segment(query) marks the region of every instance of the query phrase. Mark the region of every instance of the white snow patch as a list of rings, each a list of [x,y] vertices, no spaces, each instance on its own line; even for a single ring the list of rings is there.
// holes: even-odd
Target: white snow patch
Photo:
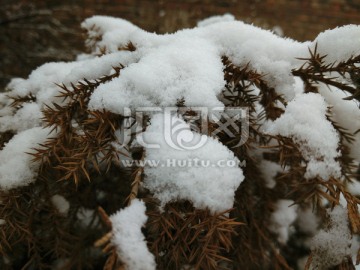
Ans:
[[[285,171],[279,164],[266,160],[263,159],[260,161],[259,168],[262,172],[264,178],[266,182],[266,186],[271,189],[275,187],[276,183],[275,179],[274,179],[278,173],[285,172]]]
[[[317,231],[319,224],[319,219],[312,209],[313,208],[308,208],[304,209],[300,208],[298,209],[297,218],[297,224],[302,232],[307,233],[311,235],[314,235]]]
[[[360,132],[356,134],[355,133],[360,127],[360,115],[359,104],[352,100],[343,100],[350,95],[349,94],[334,87],[320,84],[318,89],[320,94],[324,97],[327,103],[332,106],[332,117],[335,122],[339,125],[347,130],[351,134],[353,134],[354,140],[352,143],[344,142],[349,146],[351,157],[360,162]]]
[[[122,51],[108,55],[104,55],[100,57],[95,57],[80,61],[68,62],[61,62],[47,63],[32,71],[27,80],[18,78],[11,80],[7,87],[11,90],[8,95],[12,97],[24,97],[30,94],[34,96],[39,107],[42,109],[44,104],[51,105],[52,102],[62,103],[62,98],[56,98],[56,97],[62,89],[55,84],[65,84],[71,91],[71,83],[76,85],[78,81],[82,80],[85,78],[89,80],[97,79],[104,75],[109,75],[112,73],[113,67],[119,66],[119,64],[127,65],[137,60],[137,55],[126,51]]]
[[[316,236],[312,239],[311,244],[311,248],[313,255],[313,259],[312,266],[316,269],[327,269],[333,266],[340,264],[345,257],[351,254],[351,234],[349,228],[348,221],[347,210],[341,207],[342,206],[337,206],[329,213],[330,217],[330,224],[328,229],[320,230]]]
[[[85,20],[80,26],[88,31],[86,44],[89,48],[93,49],[93,53],[97,54],[100,53],[100,49],[106,48],[107,52],[116,52],[120,48],[126,46],[138,32],[142,33],[146,36],[146,32],[138,27],[127,21],[123,19],[106,16],[94,16]],[[102,39],[98,41],[99,37]]]
[[[124,20],[103,16],[97,16],[87,19],[82,26],[90,31],[89,47],[94,47],[94,53],[98,53],[100,48],[106,47],[108,53],[112,53],[125,46],[131,41],[136,47],[138,52],[145,58],[154,54],[160,55],[160,59],[149,59],[145,64],[150,66],[146,69],[160,65],[161,72],[158,79],[167,78],[173,71],[174,67],[167,70],[162,68],[170,63],[175,64],[172,59],[174,53],[184,55],[187,60],[189,53],[196,57],[191,61],[183,61],[183,63],[176,63],[179,69],[197,70],[191,67],[201,58],[217,57],[219,62],[222,56],[227,56],[236,64],[242,66],[250,62],[250,67],[265,75],[265,79],[271,87],[275,87],[276,91],[290,101],[296,95],[293,88],[294,78],[291,74],[291,70],[302,63],[295,58],[308,56],[308,47],[312,44],[308,42],[302,43],[289,39],[284,39],[266,30],[234,20],[232,15],[227,15],[210,18],[200,23],[201,27],[182,30],[172,34],[158,35],[144,31]],[[200,59],[199,66],[206,70],[210,69],[211,65],[203,65],[205,59]],[[145,77],[145,84],[149,83],[149,76],[157,74],[150,70],[150,75]],[[211,76],[207,74],[200,80],[212,80]],[[99,41],[94,41],[93,37],[101,37]],[[210,47],[216,48],[216,50],[206,51]],[[139,74],[144,70],[136,68]],[[134,88],[134,85],[130,85],[128,91]],[[120,88],[127,87],[121,83]],[[90,28],[96,24],[98,28]],[[172,51],[170,56],[168,50]],[[200,52],[204,49],[204,53]]]
[[[289,238],[290,231],[290,227],[296,219],[297,215],[297,208],[295,205],[291,205],[295,202],[291,200],[278,200],[275,206],[275,211],[272,213],[271,218],[270,230],[277,234],[278,234],[278,241],[283,244],[286,244]]]
[[[347,188],[350,193],[356,196],[360,196],[360,181],[358,181],[354,179],[352,183],[348,183]]]
[[[77,211],[76,216],[77,214],[77,218],[80,222],[82,226],[87,227],[93,222],[95,221],[94,219],[94,215],[95,211],[92,209],[82,207]]]
[[[146,209],[144,202],[136,199],[131,202],[131,205],[119,211],[110,217],[112,224],[112,230],[113,234],[112,238],[112,242],[116,248],[121,261],[125,263],[126,269],[133,270],[156,270],[155,258],[153,254],[148,250],[146,242],[141,230],[147,221],[147,217],[145,213]]]
[[[33,157],[27,153],[35,152],[32,149],[40,146],[37,144],[43,143],[47,138],[51,129],[47,128],[36,127],[20,132],[11,139],[0,152],[0,189],[7,190],[14,188],[27,185],[35,180],[39,164],[32,161]]]
[[[145,175],[144,186],[150,190],[161,202],[161,206],[165,206],[166,203],[177,200],[189,200],[193,203],[195,207],[203,209],[207,208],[213,212],[221,212],[229,209],[233,207],[235,191],[243,180],[244,178],[242,171],[238,166],[219,166],[219,161],[223,161],[222,165],[229,161],[239,162],[232,152],[223,145],[218,140],[191,131],[189,125],[181,119],[174,116],[172,118],[174,130],[180,132],[169,133],[164,133],[164,129],[170,129],[166,126],[170,123],[164,120],[163,114],[156,114],[151,118],[151,123],[143,135],[145,142],[159,145],[159,148],[146,148],[146,159],[159,161],[163,166],[152,167],[147,165],[144,170]],[[179,150],[174,147],[170,146],[171,142],[177,146],[187,145],[189,149],[185,151]],[[184,162],[185,166],[179,166],[178,162]],[[203,166],[201,162],[207,162],[208,166]],[[170,134],[171,138],[165,138],[166,134]],[[194,166],[196,159],[199,166]],[[202,146],[196,147],[198,142]]]
[[[324,99],[321,95],[312,93],[298,95],[293,101],[288,103],[284,114],[274,121],[270,121],[263,126],[266,133],[273,135],[279,135],[292,138],[298,146],[305,160],[308,162],[306,171],[305,178],[309,179],[318,176],[326,180],[332,176],[339,177],[341,173],[341,169],[339,164],[335,159],[341,154],[337,150],[339,142],[339,136],[331,123],[327,120],[326,115],[327,105]]]
[[[283,95],[286,100],[290,100],[295,96],[294,87],[294,78],[291,73],[292,69],[297,67],[303,63],[295,58],[308,56],[308,47],[312,44],[308,42],[302,43],[289,39],[282,38],[269,31],[238,21],[231,22],[221,22],[209,25],[197,30],[201,36],[215,43],[219,50],[219,54],[227,56],[235,65],[244,66],[249,63],[250,68],[254,69],[264,75],[264,79],[270,87],[274,87],[277,93]],[[202,28],[203,33],[199,32]]]
[[[125,107],[135,108],[139,107],[158,106],[175,106],[178,100],[184,97],[186,106],[203,106],[214,107],[223,105],[217,98],[225,84],[223,76],[223,66],[220,58],[217,54],[216,47],[204,39],[193,37],[191,38],[183,38],[166,46],[161,46],[155,50],[150,50],[147,55],[143,56],[138,63],[135,63],[124,69],[120,77],[98,87],[92,95],[89,105],[90,109],[97,110],[105,108],[115,113],[122,113]]]
[[[10,130],[16,132],[23,131],[35,127],[39,127],[41,124],[41,119],[43,115],[38,104],[33,102],[29,103],[25,103],[14,115],[5,115],[0,118],[0,132],[4,132]]]
[[[318,52],[322,55],[326,55],[328,56],[324,59],[326,63],[340,62],[348,59],[353,56],[360,55],[360,25],[347,25],[328,30],[327,30],[319,34],[313,43],[312,47],[314,48],[316,42],[318,45]]]
[[[59,212],[59,213],[63,215],[67,215],[68,212],[70,207],[70,203],[62,196],[57,194],[51,197],[51,201],[56,208]]]

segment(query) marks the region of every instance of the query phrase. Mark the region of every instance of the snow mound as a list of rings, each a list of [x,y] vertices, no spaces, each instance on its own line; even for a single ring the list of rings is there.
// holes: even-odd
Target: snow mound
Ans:
[[[112,242],[116,248],[120,259],[126,264],[126,269],[133,270],[155,270],[156,267],[154,255],[148,251],[145,239],[140,229],[145,225],[147,218],[145,213],[146,209],[144,202],[136,199],[131,202],[131,205],[109,217],[112,223],[112,230],[113,234],[112,238]]]
[[[168,133],[163,133],[169,123],[165,119],[163,114],[157,114],[152,117],[150,126],[148,127],[143,136],[145,141],[152,144],[157,144],[159,148],[150,148],[146,149],[146,159],[151,160],[160,160],[160,165],[155,167],[147,166],[143,169],[145,174],[144,186],[150,190],[161,202],[161,206],[165,206],[166,203],[177,200],[188,200],[192,202],[196,208],[210,209],[212,213],[225,211],[233,207],[235,192],[244,178],[241,168],[238,167],[239,161],[229,149],[223,145],[217,140],[191,131],[189,125],[185,123],[182,119],[174,116],[172,120],[178,122],[177,124],[182,126],[180,132],[175,132],[171,134],[171,138],[166,138]],[[177,149],[172,145],[176,143],[179,147],[184,142],[194,142],[188,146],[192,150],[187,150]],[[236,165],[232,166],[225,166],[230,163]]]
[[[288,103],[284,114],[274,121],[269,121],[264,128],[267,133],[273,135],[281,135],[287,137],[291,137],[297,143],[304,158],[308,163],[305,177],[309,179],[319,176],[324,179],[328,179],[332,176],[340,178],[341,170],[340,166],[336,159],[341,153],[337,150],[339,143],[339,136],[331,123],[327,120],[326,115],[327,105],[324,99],[321,95],[312,93],[298,95],[295,99]]]
[[[7,190],[14,188],[27,185],[35,180],[39,166],[39,164],[32,161],[32,156],[28,154],[34,152],[33,148],[38,147],[40,143],[44,143],[50,132],[50,128],[36,127],[20,132],[11,139],[0,152],[0,189]]]
[[[329,211],[330,219],[330,228],[326,230],[320,230],[315,237],[311,240],[311,249],[314,255],[312,264],[317,270],[316,266],[320,269],[327,269],[333,266],[340,264],[345,257],[351,254],[351,234],[349,229],[347,211],[340,206],[336,206],[330,213]]]

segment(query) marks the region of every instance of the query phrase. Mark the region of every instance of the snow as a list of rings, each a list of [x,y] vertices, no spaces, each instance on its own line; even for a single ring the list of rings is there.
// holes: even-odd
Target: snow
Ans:
[[[39,127],[41,124],[41,119],[43,116],[39,106],[37,103],[31,102],[32,103],[27,103],[23,105],[23,107],[16,111],[15,115],[6,115],[0,118],[0,132],[11,131],[17,132],[26,130],[35,127]]]
[[[80,207],[78,211],[76,213],[77,218],[80,222],[80,224],[84,227],[89,227],[90,224],[94,223],[94,214],[97,219],[98,217],[99,216],[95,215],[95,210],[83,207]]]
[[[92,110],[99,110],[105,108],[115,113],[123,113],[124,107],[136,108],[140,107],[161,106],[175,106],[178,100],[184,97],[186,106],[206,106],[210,107],[219,106],[223,106],[216,96],[220,93],[225,84],[223,76],[223,66],[221,60],[217,55],[216,51],[216,47],[202,39],[196,38],[184,38],[166,46],[161,46],[157,49],[151,50],[138,62],[131,65],[125,69],[120,77],[98,87],[92,95],[89,105]]]
[[[154,54],[164,56],[168,53],[166,48],[179,51],[180,55],[194,50],[194,55],[203,49],[205,42],[207,47],[215,47],[216,49],[206,53],[207,57],[219,57],[225,55],[237,65],[243,66],[249,63],[250,67],[263,74],[265,81],[279,93],[283,95],[288,101],[295,97],[294,85],[295,81],[291,73],[292,69],[301,65],[301,61],[295,58],[308,57],[308,47],[313,48],[317,42],[325,45],[318,48],[321,53],[328,54],[327,60],[343,61],[349,56],[359,52],[358,38],[355,42],[349,42],[345,39],[338,39],[337,34],[346,37],[350,34],[354,35],[360,31],[358,26],[342,27],[320,34],[314,42],[305,42],[301,43],[287,38],[282,38],[271,32],[235,20],[229,13],[222,16],[215,16],[199,22],[199,27],[192,29],[186,29],[172,34],[158,35],[146,32],[124,20],[101,16],[97,16],[87,19],[82,26],[87,29],[96,24],[98,28],[89,31],[91,36],[100,36],[101,40],[96,43],[97,48],[107,47],[108,52],[114,52],[131,41],[139,50],[145,56]],[[169,57],[151,57],[146,62],[142,62],[136,69],[140,73],[144,65],[148,65],[148,70],[155,66],[167,67],[169,61]],[[179,69],[188,69],[197,62],[200,57],[195,57],[193,61],[185,61],[181,63],[176,63]],[[159,75],[155,71],[144,78],[147,85],[151,87],[151,83]],[[160,78],[169,76],[168,82],[171,82],[172,68],[167,72],[162,72]],[[191,46],[182,46],[188,40],[195,42]],[[203,65],[202,68],[209,69],[210,65]],[[130,84],[129,91],[137,85]],[[120,95],[126,95],[121,91],[127,91],[121,88]],[[116,84],[120,88],[128,85]],[[95,104],[101,99],[98,95]],[[198,80],[204,80],[200,76]],[[166,92],[171,95],[170,91]]]
[[[312,245],[311,249],[313,253],[313,259],[312,266],[322,269],[327,269],[333,266],[340,264],[345,257],[351,254],[351,234],[348,225],[348,218],[346,209],[345,209],[340,206],[336,206],[333,210],[328,213],[330,216],[330,228],[326,229],[320,230],[317,234],[312,240],[311,245]]]
[[[58,211],[61,214],[66,216],[70,208],[70,205],[68,201],[62,196],[58,194],[55,195],[51,197],[51,201]]]
[[[328,104],[331,105],[332,115],[332,119],[339,124],[344,128],[351,134],[353,134],[355,141],[351,143],[345,142],[349,147],[351,156],[360,163],[360,133],[354,134],[360,127],[360,111],[357,103],[352,100],[343,100],[350,95],[345,92],[340,91],[336,88],[331,86],[327,86],[322,83],[319,87],[319,92],[325,99]]]
[[[306,170],[305,178],[310,179],[318,176],[325,180],[329,179],[331,176],[340,177],[341,169],[339,163],[335,160],[341,153],[337,150],[339,143],[339,136],[331,123],[327,120],[326,115],[327,105],[324,99],[321,95],[312,93],[298,95],[295,99],[288,103],[284,113],[279,118],[274,121],[270,121],[263,126],[266,133],[273,135],[279,135],[292,138],[299,147],[304,159],[308,162]]]
[[[62,99],[56,98],[54,97],[62,90],[55,84],[63,84],[71,89],[71,83],[77,84],[77,82],[85,78],[89,80],[97,79],[104,75],[110,75],[112,72],[112,67],[119,66],[119,64],[127,65],[137,60],[136,54],[132,54],[126,50],[109,55],[105,55],[98,57],[92,57],[82,61],[66,62],[61,62],[47,63],[32,71],[27,80],[17,78],[12,80],[8,85],[8,89],[12,89],[8,96],[15,97],[24,97],[32,93],[36,98],[37,102],[41,109],[45,103],[49,105],[54,101],[61,103]]]
[[[47,138],[50,132],[49,128],[34,127],[30,129],[20,132],[13,137],[0,152],[0,189],[7,190],[14,188],[27,185],[35,180],[39,166],[39,164],[32,161],[32,156],[28,154],[34,152],[33,148],[39,147],[38,144],[43,143]]]
[[[216,16],[212,16],[202,20],[198,21],[197,26],[199,27],[203,27],[207,26],[211,24],[222,22],[233,21],[235,21],[235,17],[231,14],[227,13],[227,14]]]
[[[201,27],[179,31],[173,34],[162,35],[150,34],[120,19],[118,21],[118,29],[114,25],[116,24],[113,18],[97,16],[86,20],[83,26],[88,29],[94,24],[99,24],[99,30],[90,30],[92,36],[94,31],[103,38],[96,43],[97,48],[107,47],[109,52],[114,52],[120,47],[124,47],[130,40],[136,47],[138,53],[142,55],[141,60],[137,63],[128,67],[131,77],[127,77],[126,68],[121,79],[106,86],[111,90],[112,98],[117,91],[117,101],[122,106],[123,99],[140,94],[141,99],[138,98],[136,104],[144,98],[145,102],[140,106],[146,106],[153,103],[155,95],[159,93],[172,103],[168,105],[175,106],[174,101],[188,88],[186,97],[188,101],[194,99],[193,103],[199,102],[199,96],[204,93],[201,89],[210,88],[207,92],[207,99],[216,100],[216,95],[222,90],[224,83],[220,79],[222,73],[221,56],[228,56],[235,64],[244,65],[250,62],[250,66],[265,75],[264,79],[281,94],[290,100],[294,95],[294,80],[290,70],[300,63],[296,58],[308,55],[307,47],[311,43],[301,43],[288,39],[283,39],[268,31],[237,21],[232,21],[230,14],[204,21]],[[110,94],[103,90],[105,86],[100,86],[93,96],[91,102],[92,108],[97,109],[109,106],[112,110],[116,101],[111,102]],[[156,88],[160,86],[165,89],[164,93]]]
[[[278,241],[283,244],[286,244],[289,238],[290,232],[290,227],[295,220],[296,220],[297,214],[297,208],[295,205],[291,205],[295,202],[291,200],[278,200],[275,206],[275,211],[272,213],[271,218],[270,230],[277,234],[278,234]]]
[[[356,196],[360,196],[360,182],[356,180],[355,179],[352,183],[348,183],[348,189],[350,193]]]
[[[62,89],[55,84],[63,84],[72,90],[71,83],[75,84],[85,78],[91,81],[99,78],[105,75],[110,75],[114,72],[112,68],[121,65],[127,65],[138,60],[138,56],[127,51],[122,51],[108,55],[104,55],[100,57],[91,57],[81,61],[48,63],[43,65],[36,69],[29,75],[28,79],[23,79],[15,78],[7,85],[11,91],[7,93],[8,97],[4,95],[0,95],[0,100],[3,104],[3,108],[0,107],[0,132],[9,131],[23,131],[35,127],[41,126],[41,119],[43,116],[41,110],[45,109],[45,104],[51,106],[52,102],[60,104],[64,104],[63,98],[56,97]],[[31,94],[36,98],[35,102],[25,102],[20,109],[16,111],[8,107],[11,100],[9,97],[25,97]]]
[[[9,95],[15,97],[24,97],[30,94],[32,94],[37,97],[38,95],[42,97],[43,101],[50,99],[61,89],[54,84],[57,83],[62,83],[69,74],[72,69],[78,67],[79,63],[75,62],[71,62],[67,63],[63,62],[57,62],[55,63],[47,63],[39,67],[30,73],[28,79],[14,79],[8,84],[8,88],[12,90]],[[49,98],[44,98],[46,96]]]
[[[312,235],[314,235],[317,231],[319,224],[319,219],[314,212],[313,209],[309,208],[303,209],[299,208],[297,214],[297,218],[296,222],[302,232]]]
[[[96,45],[96,50],[92,51],[95,53],[99,53],[101,48],[106,48],[108,52],[114,52],[118,51],[118,48],[124,47],[132,38],[137,32],[141,32],[146,33],[146,32],[129,22],[123,19],[106,16],[94,16],[85,20],[81,25],[81,27],[87,30],[87,34],[88,38],[86,44],[90,49]],[[92,41],[98,39],[99,36],[102,39],[96,44]]]
[[[233,207],[235,192],[244,178],[242,171],[238,166],[223,166],[217,162],[222,161],[224,165],[228,161],[239,162],[232,152],[219,142],[218,140],[190,131],[190,127],[180,118],[173,116],[173,121],[182,127],[178,131],[171,134],[171,143],[169,143],[169,138],[164,137],[164,131],[169,122],[164,120],[164,115],[160,113],[152,116],[151,123],[143,135],[145,142],[159,145],[159,148],[146,148],[146,159],[151,160],[159,160],[163,166],[154,167],[148,166],[144,168],[145,177],[144,182],[144,187],[148,188],[161,203],[162,208],[166,203],[177,200],[188,200],[192,202],[196,208],[204,209],[207,208],[213,213],[225,211]],[[186,146],[191,150],[177,149],[170,144],[172,143],[180,147]],[[177,163],[169,163],[169,161],[185,161],[185,168]],[[209,161],[209,166],[202,166],[201,161]],[[200,161],[196,167],[196,160]]]
[[[312,46],[313,48],[317,42],[318,46],[318,52],[323,55],[327,55],[328,56],[324,59],[326,63],[340,62],[348,59],[353,56],[360,55],[360,27],[357,25],[346,25],[322,32],[317,37],[314,41]]]
[[[145,239],[140,229],[145,225],[147,218],[145,213],[146,209],[144,202],[136,199],[131,202],[131,205],[109,217],[112,223],[112,230],[113,234],[112,239],[113,244],[116,248],[121,261],[125,263],[126,269],[133,270],[155,270],[156,268],[155,259],[153,254],[149,252]]]
[[[320,94],[304,93],[304,84],[301,79],[292,75],[292,69],[300,67],[304,62],[298,58],[309,58],[308,47],[313,51],[317,43],[318,54],[326,54],[325,63],[341,62],[360,53],[360,27],[353,25],[345,26],[323,32],[312,42],[299,42],[278,36],[271,32],[235,20],[231,13],[202,20],[196,28],[182,30],[172,34],[159,35],[147,32],[125,20],[104,16],[94,16],[84,21],[82,27],[88,30],[87,46],[91,49],[91,53],[78,56],[77,61],[67,62],[47,63],[33,71],[27,79],[13,79],[8,86],[9,93],[0,93],[0,132],[11,131],[17,133],[0,152],[0,188],[6,190],[27,185],[35,181],[39,164],[32,162],[33,149],[48,138],[50,130],[41,128],[44,106],[56,102],[63,105],[65,101],[55,96],[62,90],[56,84],[63,84],[71,89],[71,83],[76,84],[85,78],[91,81],[114,72],[112,67],[123,65],[121,76],[99,86],[91,96],[89,106],[91,110],[106,110],[122,115],[124,110],[145,107],[173,107],[183,98],[186,107],[220,107],[219,115],[225,106],[221,97],[225,84],[223,73],[222,57],[226,55],[235,65],[242,66],[249,64],[249,68],[263,75],[262,79],[287,101],[284,114],[275,120],[261,120],[262,130],[270,134],[292,138],[299,148],[306,162],[306,179],[317,177],[327,180],[331,177],[341,178],[341,168],[337,160],[341,154],[339,150],[340,136],[326,117],[328,106],[332,109],[332,119],[352,133],[359,129],[360,113],[357,102],[342,99],[350,95],[334,87],[317,84]],[[165,113],[151,114],[150,124],[144,133],[138,136],[138,143],[145,143],[147,160],[160,161],[159,166],[145,165],[143,187],[147,188],[160,202],[162,209],[167,203],[179,200],[190,200],[196,208],[209,210],[214,214],[233,208],[235,193],[244,178],[242,170],[238,165],[239,161],[229,149],[216,139],[191,131],[189,125],[180,116],[171,116],[170,121],[165,121]],[[155,258],[148,250],[141,229],[147,221],[145,203],[136,199],[129,206],[110,217],[114,227],[112,242],[116,247],[119,256],[129,269],[155,269]],[[328,267],[336,265],[347,255],[352,255],[346,210],[338,206],[330,213],[330,227],[318,232],[310,244],[315,255],[313,264]],[[302,232],[314,235],[318,229],[319,221],[311,210],[291,206],[292,200],[278,200],[271,216],[270,229],[278,235],[278,241],[283,244],[287,243],[294,221]],[[275,175],[287,170],[275,163],[261,159],[259,166],[268,188],[276,188]],[[62,215],[67,215],[71,204],[62,196],[58,194],[51,197],[51,202]],[[95,213],[93,209],[80,208],[76,216],[84,226],[92,223]],[[360,162],[360,132],[353,143],[346,142],[355,161]],[[16,109],[10,107],[11,97],[24,97],[31,93],[37,101],[26,102]],[[360,194],[359,182],[348,184],[349,191],[354,194]],[[120,129],[116,134],[118,141],[113,144],[119,152],[123,149],[120,143],[122,135]],[[134,52],[118,51],[130,42],[137,48]],[[256,104],[257,113],[262,105]],[[99,56],[104,49],[107,54]],[[0,218],[0,225],[5,222]]]
[[[300,57],[304,57],[308,55],[307,47],[312,43],[307,42],[302,43],[289,39],[285,39],[280,37],[275,34],[252,25],[248,25],[242,22],[236,21],[232,22],[222,22],[210,25],[204,28],[202,35],[216,44],[219,49],[219,54],[228,56],[231,61],[237,65],[244,66],[249,63],[249,67],[264,75],[263,79],[267,82],[270,87],[274,87],[276,91],[284,96],[287,100],[291,100],[295,95],[293,84],[295,83],[294,78],[291,74],[291,70],[300,64],[300,61],[295,58]]]
[[[278,173],[280,173],[284,172],[284,170],[279,164],[266,160],[261,160],[259,166],[259,168],[262,172],[264,178],[266,182],[266,186],[271,189],[275,187],[276,185],[275,177],[276,177]]]
[[[347,55],[357,53],[358,43],[338,41],[333,37],[357,33],[358,27],[352,26],[335,29],[319,35],[314,43],[308,42],[301,43],[290,39],[284,39],[268,31],[235,20],[231,14],[206,19],[198,24],[202,27],[182,30],[172,34],[160,35],[149,33],[124,20],[105,16],[94,16],[84,21],[82,27],[88,30],[89,37],[88,46],[98,48],[92,53],[97,54],[100,48],[106,47],[109,54],[98,57],[92,56],[82,56],[80,61],[70,62],[48,63],[33,71],[27,80],[15,79],[8,86],[11,91],[10,96],[25,96],[31,93],[36,96],[38,107],[42,109],[44,103],[49,104],[53,101],[62,102],[54,97],[60,90],[54,83],[63,83],[68,86],[84,78],[91,80],[111,73],[111,67],[121,63],[126,66],[120,77],[98,87],[91,98],[90,108],[96,110],[105,108],[116,113],[121,113],[124,107],[155,106],[174,106],[179,99],[184,98],[186,106],[224,106],[217,98],[224,87],[221,56],[225,55],[237,65],[245,65],[249,63],[252,68],[263,74],[266,82],[290,102],[299,91],[297,83],[290,71],[302,63],[296,57],[308,57],[308,47],[312,47],[316,42],[330,44],[328,48],[318,47],[322,52],[329,53],[328,59],[346,59]],[[26,124],[14,124],[8,119],[4,119],[6,129],[19,130],[26,129]],[[34,127],[38,125],[40,115],[38,110],[25,119]],[[137,49],[135,52],[118,51],[118,49],[127,45],[131,40]],[[13,116],[8,112],[9,119]],[[343,44],[348,44],[340,50]]]
[[[314,47],[315,42],[324,45],[318,49],[328,55],[327,59],[340,61],[358,52],[358,40],[348,42],[338,38],[356,34],[360,31],[356,25],[342,27],[320,34],[315,41],[302,43],[280,37],[268,31],[235,20],[231,14],[206,19],[198,24],[202,27],[182,30],[172,34],[159,35],[145,31],[125,20],[104,16],[96,16],[86,19],[81,26],[88,30],[89,37],[88,46],[97,48],[92,54],[99,53],[99,49],[106,47],[109,54],[98,57],[80,57],[83,61],[48,63],[33,71],[27,80],[15,79],[8,85],[12,96],[25,96],[30,93],[35,94],[40,110],[44,103],[50,104],[60,89],[53,83],[62,83],[69,85],[85,78],[91,80],[110,73],[112,67],[121,63],[126,66],[121,77],[99,87],[92,96],[90,104],[92,109],[106,108],[118,114],[124,106],[174,106],[177,100],[185,96],[187,106],[221,106],[222,104],[217,98],[223,87],[221,56],[225,55],[237,65],[249,65],[263,75],[266,82],[289,101],[293,99],[297,93],[295,80],[290,71],[302,64],[296,57],[308,57],[308,47]],[[136,52],[118,51],[118,49],[127,45],[131,41],[137,47]],[[37,118],[35,117],[30,120],[36,122]]]
[[[13,112],[13,108],[10,107],[11,101],[8,97],[8,93],[0,93],[0,117],[7,115]]]

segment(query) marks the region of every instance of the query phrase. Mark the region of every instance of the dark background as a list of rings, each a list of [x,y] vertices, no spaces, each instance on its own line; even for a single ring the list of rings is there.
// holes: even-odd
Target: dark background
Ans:
[[[213,15],[221,15],[225,13],[231,13],[238,19],[269,29],[278,26],[283,30],[285,36],[302,41],[314,39],[318,33],[326,29],[347,24],[360,24],[360,0],[231,0],[227,1],[213,0],[188,0],[176,1],[154,0],[86,0],[74,1],[66,0],[62,1],[56,0],[50,1],[0,0],[0,92],[12,77],[27,77],[31,70],[44,63],[50,61],[73,60],[76,54],[84,50],[84,33],[80,27],[80,23],[86,18],[93,15],[109,15],[123,18],[128,20],[148,31],[162,33],[175,31],[182,28],[195,26],[197,21]]]

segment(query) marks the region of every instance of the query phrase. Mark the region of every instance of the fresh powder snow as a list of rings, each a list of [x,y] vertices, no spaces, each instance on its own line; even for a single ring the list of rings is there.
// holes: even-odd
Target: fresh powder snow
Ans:
[[[174,106],[182,99],[185,106],[226,107],[220,97],[225,85],[222,57],[225,56],[236,65],[243,66],[249,64],[249,68],[263,75],[263,80],[285,99],[284,114],[274,121],[263,121],[262,130],[272,135],[279,135],[292,138],[299,148],[306,162],[306,179],[320,177],[325,181],[332,177],[340,177],[339,148],[340,137],[327,117],[327,110],[331,107],[333,119],[352,133],[358,129],[360,118],[358,106],[354,101],[342,100],[350,94],[335,88],[319,84],[319,94],[309,93],[304,95],[304,84],[290,72],[304,64],[299,58],[309,57],[309,48],[313,51],[316,45],[318,54],[326,55],[325,63],[341,62],[360,54],[360,27],[355,25],[345,26],[323,32],[312,42],[299,42],[278,36],[266,30],[235,20],[230,14],[205,20],[199,23],[198,27],[182,30],[172,34],[159,35],[147,32],[125,20],[104,16],[94,16],[84,21],[82,27],[88,30],[89,36],[86,44],[92,53],[79,55],[77,61],[69,62],[47,63],[33,71],[27,79],[13,79],[8,86],[9,92],[0,95],[0,132],[11,131],[17,133],[0,151],[0,189],[7,190],[30,184],[35,181],[39,164],[32,162],[31,151],[49,137],[50,128],[42,128],[42,110],[53,102],[63,105],[68,101],[57,97],[61,89],[55,84],[63,84],[71,89],[71,83],[76,84],[84,79],[91,81],[114,72],[113,67],[124,66],[119,77],[98,86],[90,97],[89,110],[107,110],[120,115],[127,108],[157,106],[161,107]],[[151,115],[150,124],[142,136],[145,142],[149,142],[144,158],[166,165],[170,162],[187,162],[189,166],[145,166],[143,186],[149,189],[164,207],[166,203],[178,200],[190,200],[196,208],[209,209],[213,214],[233,208],[235,192],[244,179],[242,169],[238,166],[226,166],[226,161],[239,162],[231,150],[214,138],[194,132],[180,116],[173,116],[172,120],[181,126],[181,135],[167,133],[163,113]],[[111,216],[113,227],[112,241],[121,259],[130,270],[156,269],[154,256],[148,250],[141,229],[147,220],[145,204],[136,199],[128,207]],[[327,257],[327,268],[337,264],[346,256],[352,254],[349,247],[350,239],[346,210],[338,206],[330,213],[331,223],[329,228],[320,231],[312,242],[312,250],[320,251],[324,258],[314,258],[315,265]],[[290,200],[279,200],[275,206],[275,211],[272,216],[272,230],[278,234],[280,243],[284,243],[289,239],[291,225],[295,222],[297,215],[304,217],[311,216],[311,213],[297,211]],[[275,176],[286,169],[269,162],[263,162],[260,166],[268,188],[276,188]],[[64,197],[56,195],[50,200],[62,215],[66,215],[70,206]],[[354,142],[347,142],[355,162],[360,162],[360,133],[356,133]],[[11,97],[25,97],[30,94],[34,97],[33,101],[26,102],[17,110],[10,108]],[[300,225],[306,230],[314,234],[318,223],[313,218],[309,224]],[[85,225],[94,210],[83,209],[83,220]],[[136,47],[135,51],[118,50],[127,46],[130,42]],[[197,161],[208,161],[211,166],[195,166]],[[192,147],[191,141],[198,143],[204,141],[201,147]],[[359,192],[359,186],[353,183],[350,187]],[[225,161],[225,166],[220,166],[218,161]],[[106,55],[100,55],[105,49]]]
[[[324,179],[328,179],[332,176],[336,177],[340,177],[341,169],[339,164],[336,159],[341,153],[337,150],[339,143],[339,136],[331,123],[327,120],[326,115],[327,105],[324,99],[321,95],[313,93],[297,95],[287,106],[284,114],[274,121],[270,121],[266,123],[264,129],[268,134],[275,135],[280,135],[293,138],[299,147],[304,159],[308,162],[305,177],[310,179],[319,176]]]
[[[150,190],[161,202],[161,206],[165,206],[169,202],[179,200],[190,200],[196,208],[204,209],[208,208],[212,213],[223,212],[233,207],[235,192],[244,178],[241,168],[238,166],[226,166],[229,160],[234,161],[234,164],[239,164],[239,161],[230,150],[217,140],[195,132],[191,131],[189,126],[183,119],[173,116],[180,126],[182,125],[181,134],[177,133],[171,134],[170,142],[177,142],[182,140],[191,144],[187,146],[195,148],[190,150],[178,149],[174,149],[164,137],[164,129],[169,122],[164,120],[164,114],[159,113],[153,116],[150,125],[144,133],[144,141],[152,145],[157,144],[158,148],[152,147],[146,149],[146,159],[160,161],[159,167],[146,166],[144,170],[145,175],[144,186]],[[199,147],[194,147],[204,139],[204,144]]]
[[[347,210],[340,206],[336,206],[333,210],[328,213],[330,216],[330,221],[329,228],[320,230],[311,241],[311,250],[316,251],[316,256],[314,256],[312,265],[321,269],[328,269],[333,266],[337,265],[342,262],[345,257],[351,255],[351,244],[352,244],[348,221]]]
[[[112,244],[116,247],[119,257],[126,265],[126,269],[131,270],[156,270],[155,258],[153,254],[148,250],[146,242],[141,230],[147,221],[147,217],[145,213],[146,209],[144,202],[137,199],[134,199],[131,203],[131,205],[117,212],[110,217],[112,224],[112,233],[113,231]]]
[[[297,207],[292,205],[294,202],[291,200],[278,200],[275,206],[275,211],[272,213],[271,217],[271,221],[270,228],[272,231],[278,235],[278,241],[283,244],[286,244],[289,238],[290,232],[290,227],[294,222],[296,220],[297,214]]]
[[[50,134],[51,129],[49,128],[34,127],[30,129],[20,132],[13,137],[0,152],[0,189],[7,190],[14,188],[27,185],[34,181],[40,164],[32,161],[33,157],[27,153],[34,153],[33,148],[39,147],[39,144],[44,143]]]

